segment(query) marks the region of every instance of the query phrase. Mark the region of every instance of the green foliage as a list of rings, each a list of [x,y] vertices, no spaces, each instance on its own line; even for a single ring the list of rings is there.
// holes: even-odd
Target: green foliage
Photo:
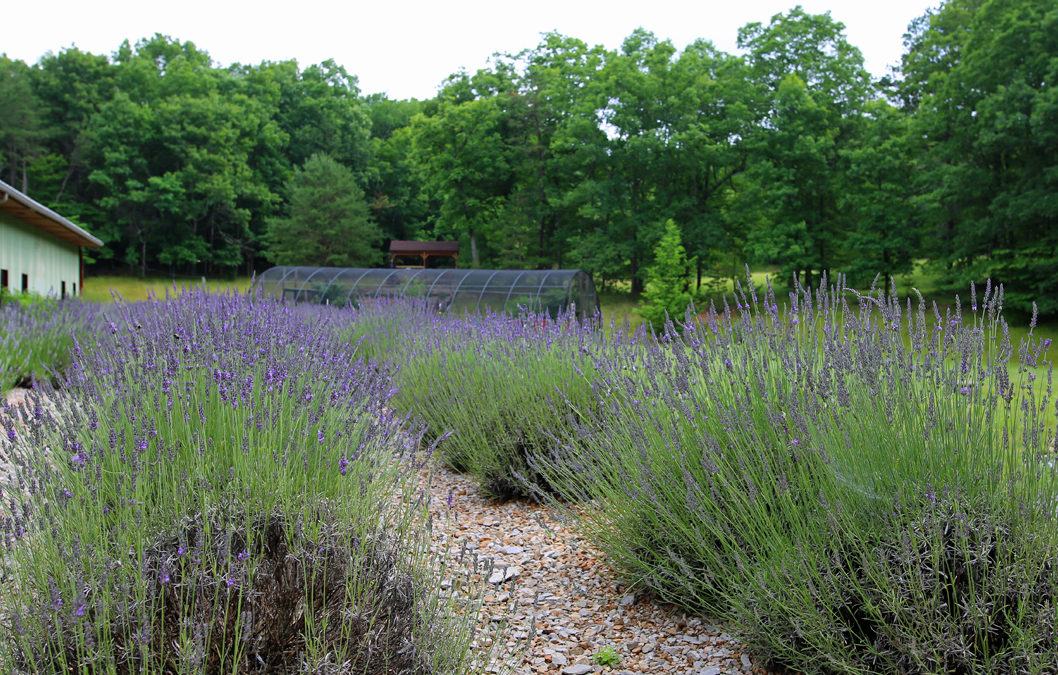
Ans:
[[[842,191],[837,205],[855,224],[844,242],[847,249],[845,269],[851,284],[861,287],[868,287],[876,275],[880,275],[884,286],[889,278],[912,271],[915,255],[921,248],[921,219],[913,204],[914,171],[908,148],[908,119],[888,103],[873,100],[866,105],[862,135],[840,151],[845,168]]]
[[[599,665],[605,667],[614,667],[620,662],[621,658],[620,654],[611,646],[607,646],[597,652],[593,656],[593,660]]]
[[[380,260],[378,245],[382,235],[372,221],[369,206],[351,171],[326,155],[312,155],[294,175],[287,187],[288,210],[286,215],[273,217],[268,223],[268,256],[275,264],[348,267],[371,267]]]
[[[32,71],[25,63],[8,59],[5,54],[0,53],[0,150],[3,154],[0,166],[0,176],[11,185],[20,186],[22,176],[29,161],[41,151],[42,131],[40,121],[40,102],[32,89],[31,81]]]
[[[846,171],[841,161],[842,153],[856,139],[865,103],[875,94],[859,50],[846,42],[843,25],[827,15],[810,15],[798,6],[786,14],[774,16],[768,26],[750,24],[739,31],[739,47],[749,50],[750,72],[763,96],[758,111],[764,128],[746,140],[751,154],[738,212],[748,230],[748,246],[758,261],[782,265],[784,280],[802,274],[805,285],[814,285],[813,276],[842,267],[848,216],[839,207]],[[855,251],[854,259],[866,255]]]
[[[1028,315],[1034,300],[1045,315],[1057,312],[1058,226],[1055,215],[1058,174],[1053,149],[1058,138],[1058,101],[1052,84],[1058,64],[1058,9],[1048,0],[951,0],[913,24],[902,69],[904,80],[898,88],[911,115],[915,157],[919,165],[918,206],[926,224],[928,254],[946,267],[949,286],[963,287],[967,281],[988,277],[1005,283],[1009,306]]]
[[[458,239],[475,267],[536,269],[580,267],[602,286],[629,283],[634,294],[642,293],[661,222],[678,221],[701,295],[709,279],[736,275],[747,264],[782,268],[779,278],[814,285],[826,273],[844,272],[857,284],[907,272],[913,259],[928,259],[947,289],[989,277],[1006,285],[1009,309],[1058,316],[1058,259],[1053,152],[1058,105],[1052,92],[1057,14],[1048,0],[948,0],[909,25],[900,77],[873,82],[839,21],[798,7],[738,31],[739,57],[699,39],[683,48],[639,28],[613,51],[553,32],[522,53],[495,55],[486,69],[452,74],[430,101],[393,101],[380,94],[361,96],[355,76],[331,60],[301,68],[294,60],[220,68],[196,45],[161,35],[122,45],[110,58],[69,48],[43,57],[36,65],[0,59],[0,138],[4,176],[106,241],[93,261],[146,274],[250,274],[273,258],[267,224],[281,215],[290,177],[315,154],[326,154],[351,172],[380,234],[368,247],[389,239]]]
[[[680,321],[693,299],[688,289],[690,269],[694,264],[694,259],[688,260],[683,246],[679,227],[671,219],[666,222],[665,231],[654,250],[654,264],[647,270],[647,285],[643,297],[643,303],[636,311],[657,330],[661,330],[667,320]]]

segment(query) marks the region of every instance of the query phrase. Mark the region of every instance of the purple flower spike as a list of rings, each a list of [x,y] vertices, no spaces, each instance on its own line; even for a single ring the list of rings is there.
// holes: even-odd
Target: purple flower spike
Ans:
[[[339,462],[339,471],[341,475],[346,475],[348,467],[349,461],[345,458],[341,458]]]
[[[166,572],[162,572],[158,578],[160,584],[165,585],[169,583],[171,579],[169,574]]]
[[[244,548],[237,556],[239,560],[243,561],[249,558],[248,550]]]
[[[453,507],[454,503],[454,495],[452,490],[450,489],[447,496],[446,501],[449,508]]]

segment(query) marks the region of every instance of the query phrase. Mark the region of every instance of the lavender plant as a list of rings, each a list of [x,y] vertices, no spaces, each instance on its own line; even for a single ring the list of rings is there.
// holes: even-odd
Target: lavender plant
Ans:
[[[423,298],[405,298],[381,297],[360,300],[349,324],[341,330],[342,338],[353,344],[357,350],[357,354],[378,365],[393,365],[405,356],[411,342],[441,323],[437,309]]]
[[[3,571],[15,581],[0,602],[8,629],[0,653],[5,672],[278,672],[463,673],[485,665],[490,656],[471,653],[475,587],[458,585],[442,600],[439,563],[430,556],[420,510],[398,505],[406,497],[419,435],[406,431],[385,405],[391,393],[388,379],[356,358],[352,349],[337,338],[337,310],[283,306],[262,298],[191,293],[175,300],[115,306],[97,339],[77,343],[65,393],[46,406],[42,401],[5,430],[8,453],[20,457],[19,491],[5,495]]]
[[[404,411],[424,418],[430,434],[449,437],[439,446],[444,461],[454,469],[471,473],[486,494],[499,498],[530,494],[526,483],[542,483],[542,477],[531,470],[526,456],[547,446],[555,429],[567,427],[577,418],[587,413],[595,398],[592,389],[590,355],[605,350],[606,344],[591,322],[578,321],[572,316],[561,316],[557,320],[545,314],[514,317],[499,314],[458,318],[436,315],[429,326],[411,336],[394,378],[399,390],[394,402]]]
[[[32,386],[37,382],[50,383],[68,365],[75,336],[89,334],[94,328],[99,309],[98,305],[72,300],[39,299],[35,302],[27,303],[11,300],[0,304],[0,394],[16,386]],[[12,298],[21,298],[15,294]]]
[[[606,415],[576,424],[565,440],[531,462],[562,497],[594,501],[595,506],[568,511],[632,582],[678,604],[732,618],[743,626],[746,640],[761,656],[805,672],[882,673],[957,672],[1045,672],[1058,662],[1055,622],[1058,495],[1051,456],[1054,432],[1050,379],[1043,393],[1030,382],[1046,353],[1044,341],[1023,343],[1013,378],[1008,365],[1012,349],[1001,313],[1002,289],[987,287],[981,299],[973,289],[969,314],[958,309],[928,318],[924,302],[916,309],[877,289],[861,296],[839,282],[814,293],[798,287],[782,311],[770,291],[759,297],[751,286],[732,307],[709,311],[706,323],[672,327],[640,354],[637,371],[598,360],[599,391],[622,391],[599,402]]]

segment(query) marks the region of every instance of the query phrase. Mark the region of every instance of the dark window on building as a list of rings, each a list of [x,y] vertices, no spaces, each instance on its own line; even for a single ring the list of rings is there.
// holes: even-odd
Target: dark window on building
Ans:
[[[29,278],[27,274],[21,274],[21,292],[28,292],[29,288]]]
[[[72,295],[76,297],[77,295],[77,286],[76,282],[72,282]]]
[[[66,293],[67,287],[66,281],[61,281],[61,298],[65,298],[66,297]]]
[[[4,269],[0,269],[0,288],[8,288],[8,270]]]

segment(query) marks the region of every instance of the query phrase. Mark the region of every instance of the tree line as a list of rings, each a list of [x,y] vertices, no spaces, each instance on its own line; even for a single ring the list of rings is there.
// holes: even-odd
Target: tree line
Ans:
[[[361,94],[355,77],[332,60],[303,68],[293,61],[219,67],[196,45],[157,34],[105,57],[70,48],[46,55],[33,65],[0,57],[0,137],[3,179],[83,225],[107,243],[95,256],[96,266],[193,274],[235,273],[278,263],[377,265],[388,238],[458,239],[470,264],[485,267],[577,267],[592,272],[600,285],[627,279],[638,292],[670,219],[693,261],[697,287],[738,271],[748,262],[780,267],[783,278],[816,284],[823,273],[845,272],[856,284],[907,272],[924,259],[944,287],[959,288],[987,277],[1006,283],[1008,305],[1026,310],[1034,299],[1044,314],[1058,314],[1058,6],[1049,0],[949,0],[909,25],[901,64],[894,74],[876,81],[864,68],[862,56],[830,14],[812,15],[799,7],[739,30],[737,56],[701,39],[681,49],[640,28],[613,51],[556,33],[545,34],[536,48],[494,56],[486,69],[452,74],[429,101]]]

